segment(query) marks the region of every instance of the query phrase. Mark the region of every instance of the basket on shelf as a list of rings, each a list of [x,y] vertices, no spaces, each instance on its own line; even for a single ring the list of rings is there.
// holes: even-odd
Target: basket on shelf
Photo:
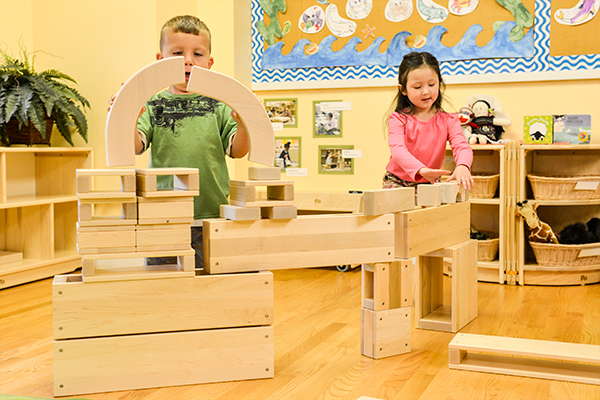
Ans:
[[[471,189],[469,194],[471,198],[479,198],[486,199],[494,197],[499,183],[499,174],[478,174],[474,173],[472,177],[474,181],[474,185]]]
[[[499,239],[495,233],[486,232],[490,238],[486,240],[477,240],[478,250],[478,255],[477,257],[479,261],[493,261],[496,257],[498,253],[499,247]]]
[[[529,242],[534,252],[538,264],[551,267],[575,267],[595,265],[600,264],[600,243],[592,243],[576,245],[570,245],[546,243]]]
[[[543,176],[528,174],[527,176],[532,188],[534,198],[540,200],[577,200],[600,199],[600,184],[596,184],[600,181],[600,176],[551,176]],[[591,189],[576,188],[577,184],[583,182],[590,182]]]

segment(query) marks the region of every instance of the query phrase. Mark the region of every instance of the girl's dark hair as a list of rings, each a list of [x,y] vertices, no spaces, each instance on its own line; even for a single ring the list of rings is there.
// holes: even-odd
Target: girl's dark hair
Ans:
[[[405,55],[399,67],[398,78],[398,83],[401,87],[398,88],[398,93],[394,100],[395,106],[394,111],[401,113],[411,113],[415,107],[410,101],[407,96],[402,93],[402,88],[406,88],[408,74],[412,71],[426,66],[432,68],[438,76],[439,82],[439,91],[438,96],[433,106],[437,109],[441,110],[442,108],[443,94],[445,87],[437,59],[431,54],[427,52],[412,52]]]

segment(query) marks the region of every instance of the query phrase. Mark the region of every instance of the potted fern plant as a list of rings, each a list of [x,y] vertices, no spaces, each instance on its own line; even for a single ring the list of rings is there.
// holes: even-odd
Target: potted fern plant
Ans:
[[[25,50],[21,51],[21,59],[15,58],[0,49],[1,62],[0,67],[0,139],[5,146],[13,144],[25,144],[29,146],[36,144],[49,144],[52,128],[55,124],[62,137],[73,147],[72,130],[76,131],[87,143],[88,124],[83,110],[90,107],[89,102],[75,89],[66,83],[77,83],[73,78],[59,71],[52,69],[37,73],[33,64],[35,56],[31,57]]]

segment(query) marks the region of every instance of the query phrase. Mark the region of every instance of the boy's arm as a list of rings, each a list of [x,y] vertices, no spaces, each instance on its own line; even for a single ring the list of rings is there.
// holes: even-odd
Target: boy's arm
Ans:
[[[234,110],[231,113],[232,118],[236,121],[237,125],[237,130],[234,136],[232,141],[230,154],[232,158],[242,158],[248,153],[249,147],[248,137],[246,129],[239,116]]]

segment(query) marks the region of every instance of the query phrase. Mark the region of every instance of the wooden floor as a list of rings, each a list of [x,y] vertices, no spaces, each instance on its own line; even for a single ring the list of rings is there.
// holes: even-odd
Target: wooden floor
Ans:
[[[374,361],[360,355],[360,269],[344,273],[330,268],[275,271],[275,379],[162,388],[75,396],[93,400],[134,399],[188,400],[195,399],[311,400],[320,399],[355,399],[366,396],[382,399],[474,399],[579,399],[583,400],[600,399],[600,386],[454,370],[448,370],[448,345],[454,334],[412,329],[411,353]],[[464,328],[463,332],[600,345],[600,285],[559,287],[510,286],[479,282],[479,317]],[[46,397],[52,398],[52,325],[51,278],[0,291],[0,394]]]

